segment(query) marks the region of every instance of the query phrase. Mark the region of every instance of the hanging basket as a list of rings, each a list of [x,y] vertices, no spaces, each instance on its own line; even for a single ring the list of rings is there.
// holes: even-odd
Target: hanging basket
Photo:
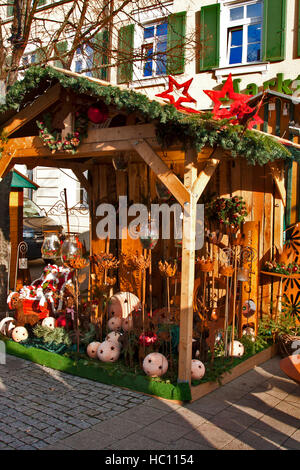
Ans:
[[[278,342],[279,350],[280,355],[283,357],[291,356],[295,353],[296,349],[299,349],[300,345],[300,336],[296,336],[288,334],[279,334],[277,338]],[[299,344],[297,348],[295,348],[295,342],[297,342],[298,340]]]

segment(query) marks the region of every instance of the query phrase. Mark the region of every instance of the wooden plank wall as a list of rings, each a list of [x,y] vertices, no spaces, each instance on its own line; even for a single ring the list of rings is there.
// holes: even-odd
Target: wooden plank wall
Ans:
[[[240,195],[245,199],[249,213],[247,221],[260,221],[259,255],[260,269],[266,260],[272,259],[272,250],[273,240],[278,243],[273,222],[275,188],[273,182],[271,173],[268,167],[249,166],[244,159],[223,159],[204,192],[204,197],[218,196],[225,197]],[[100,201],[116,202],[119,195],[127,195],[129,204],[134,202],[143,203],[147,202],[149,190],[151,201],[158,202],[155,186],[156,176],[149,169],[149,181],[147,174],[147,166],[143,163],[129,163],[128,172],[115,171],[112,165],[105,164],[95,165],[95,170],[91,173],[92,193],[92,204],[95,209]],[[152,253],[153,265],[153,308],[161,307],[166,305],[164,281],[158,272],[158,260],[167,258],[182,256],[176,249],[172,240],[160,240]],[[136,274],[128,274],[127,270],[120,266],[119,273],[119,286],[121,290],[128,290],[141,297],[140,276]],[[259,297],[256,302],[260,312],[270,313],[270,302],[271,284],[259,284]],[[142,248],[139,240],[133,240],[129,238],[115,244],[115,253],[126,252],[135,252],[142,253]],[[92,222],[92,248],[94,253],[105,250],[105,241],[97,239],[96,232],[97,218]],[[183,160],[178,158],[171,159],[169,155],[163,159],[174,171],[178,176],[183,177]],[[203,248],[197,255],[208,254]],[[174,281],[171,287],[171,297],[174,292]],[[199,170],[203,167],[200,155]],[[180,287],[177,285],[177,297],[180,293]],[[203,155],[207,158],[207,152]],[[110,251],[112,252],[112,241]]]

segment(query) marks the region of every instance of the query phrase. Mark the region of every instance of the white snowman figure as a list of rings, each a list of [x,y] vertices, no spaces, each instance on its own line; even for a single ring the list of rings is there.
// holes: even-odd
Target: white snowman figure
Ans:
[[[15,342],[19,342],[24,341],[28,338],[28,332],[26,328],[20,326],[15,328],[12,331],[12,338]]]
[[[97,358],[97,351],[99,347],[101,344],[100,342],[94,341],[95,342],[91,342],[87,347],[87,354],[89,357],[94,359]]]
[[[97,350],[97,356],[100,361],[105,362],[115,362],[119,359],[120,353],[120,349],[117,345],[110,341],[103,341],[99,346]]]
[[[167,372],[168,368],[168,362],[166,358],[163,354],[157,352],[153,352],[153,353],[148,354],[145,358],[143,362],[143,369],[146,374],[151,377],[159,377],[163,375]]]
[[[107,323],[107,329],[110,331],[118,331],[121,329],[122,325],[122,318],[120,317],[116,317],[114,316],[110,318]]]
[[[115,344],[120,348],[121,348],[121,344],[119,340],[121,337],[121,333],[120,333],[116,331],[110,331],[112,332],[108,333],[105,339],[105,341],[109,341]]]
[[[231,341],[230,344],[228,346],[228,354],[233,357],[242,357],[244,353],[244,347],[242,343],[236,340],[234,340],[233,344],[233,348]]]
[[[51,329],[55,329],[55,318],[51,317],[47,317],[43,319],[42,324],[43,327],[47,327]]]
[[[205,367],[203,363],[200,360],[194,359],[191,362],[191,379],[194,380],[201,380],[205,374]]]

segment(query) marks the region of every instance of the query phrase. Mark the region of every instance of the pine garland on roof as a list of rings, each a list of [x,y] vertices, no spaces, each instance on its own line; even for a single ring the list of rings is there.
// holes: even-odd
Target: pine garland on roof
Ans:
[[[290,159],[297,158],[297,154],[293,153],[284,146],[268,136],[260,135],[250,130],[245,130],[240,126],[231,124],[230,120],[214,121],[210,113],[195,115],[187,115],[177,111],[175,107],[167,104],[163,106],[155,101],[151,101],[144,95],[131,90],[121,89],[113,85],[103,86],[84,77],[71,77],[50,67],[33,66],[28,69],[22,80],[15,83],[8,91],[6,97],[6,103],[0,106],[0,114],[10,110],[18,111],[27,104],[26,97],[28,93],[38,89],[39,85],[44,84],[51,86],[58,80],[62,87],[71,89],[76,93],[89,95],[98,100],[103,100],[106,105],[114,105],[118,110],[130,113],[136,112],[147,122],[153,122],[156,126],[157,138],[164,149],[181,140],[183,150],[191,146],[199,152],[205,146],[215,147],[219,146],[225,150],[230,152],[233,157],[242,156],[252,165],[258,164],[263,165],[270,161],[278,159]]]

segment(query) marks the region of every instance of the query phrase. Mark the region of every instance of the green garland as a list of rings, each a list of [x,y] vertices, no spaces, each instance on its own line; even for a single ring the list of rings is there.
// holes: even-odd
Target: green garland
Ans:
[[[290,151],[271,137],[258,134],[249,130],[244,131],[243,127],[230,124],[230,120],[216,121],[212,119],[211,113],[196,115],[185,115],[176,110],[174,106],[170,105],[161,106],[158,102],[149,100],[145,95],[129,90],[125,90],[115,86],[102,86],[83,77],[74,78],[48,67],[32,66],[25,74],[23,79],[15,83],[8,91],[6,97],[6,103],[0,107],[0,114],[10,110],[18,111],[29,102],[25,98],[30,92],[39,90],[41,92],[58,81],[65,88],[71,89],[77,94],[85,94],[101,100],[107,105],[114,105],[117,109],[131,113],[136,112],[146,122],[152,122],[156,124],[157,137],[163,148],[167,148],[180,139],[183,150],[191,146],[199,152],[205,146],[215,147],[219,146],[230,153],[234,157],[240,156],[246,158],[249,164],[256,164],[263,165],[270,161],[278,159],[287,159],[300,158],[298,154],[293,156],[294,151]]]
[[[283,263],[279,263],[275,261],[271,262],[266,262],[265,265],[265,270],[275,273],[287,275],[298,274],[300,274],[300,265],[294,262],[287,265]]]

